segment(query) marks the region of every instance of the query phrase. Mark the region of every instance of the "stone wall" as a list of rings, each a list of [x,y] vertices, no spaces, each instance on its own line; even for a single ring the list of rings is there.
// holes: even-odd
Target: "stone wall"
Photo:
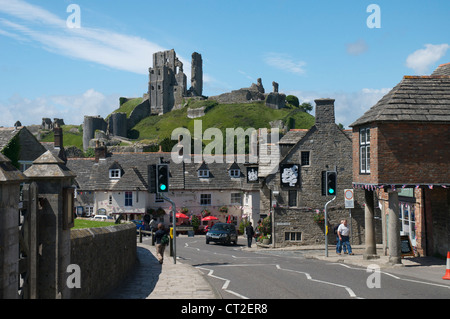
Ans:
[[[71,299],[86,299],[101,298],[113,289],[130,274],[136,261],[136,229],[134,224],[122,224],[122,225],[98,228],[82,229],[76,229],[71,231],[71,264],[75,264],[79,266],[81,270],[81,289],[72,288],[71,295]]]

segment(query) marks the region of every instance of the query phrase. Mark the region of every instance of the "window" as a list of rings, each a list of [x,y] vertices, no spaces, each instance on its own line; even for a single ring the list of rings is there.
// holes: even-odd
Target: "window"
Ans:
[[[239,178],[240,176],[240,170],[238,169],[230,169],[229,172],[230,177],[235,178]]]
[[[112,195],[109,195],[109,205],[112,205],[113,203],[113,199]]]
[[[362,128],[364,129],[360,129],[359,139],[360,149],[360,173],[370,173],[370,129],[368,128]]]
[[[240,193],[231,193],[231,204],[243,205],[242,204],[242,194]]]
[[[293,207],[297,206],[297,191],[295,190],[289,190],[288,195],[288,203],[289,207]]]
[[[300,232],[285,232],[285,241],[296,242],[297,242],[302,240],[302,233]]]
[[[125,206],[133,206],[133,193],[131,192],[125,192]]]
[[[209,176],[209,170],[203,169],[199,170],[198,171],[198,177],[201,178],[208,178]]]
[[[304,166],[309,166],[310,164],[310,152],[308,151],[302,151],[301,154],[301,165]]]
[[[211,194],[201,194],[200,197],[200,205],[208,206],[211,205]]]
[[[119,179],[121,176],[121,170],[119,169],[110,169],[109,174],[110,179]]]

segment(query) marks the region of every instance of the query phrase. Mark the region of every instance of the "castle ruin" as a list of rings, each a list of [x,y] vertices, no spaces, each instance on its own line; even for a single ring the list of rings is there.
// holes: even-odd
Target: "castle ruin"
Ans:
[[[161,115],[171,111],[182,106],[184,97],[202,96],[203,88],[203,75],[202,58],[200,54],[195,52],[192,54],[191,73],[191,87],[187,90],[187,77],[183,71],[183,64],[176,56],[174,49],[170,50],[159,52],[153,54],[153,67],[149,69],[149,84],[148,93],[150,105],[150,113],[153,115]]]

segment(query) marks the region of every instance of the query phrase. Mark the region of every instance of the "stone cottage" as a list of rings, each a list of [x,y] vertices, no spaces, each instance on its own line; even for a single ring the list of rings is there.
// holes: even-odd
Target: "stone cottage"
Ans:
[[[343,218],[347,218],[352,227],[352,243],[359,244],[364,240],[363,216],[361,192],[357,193],[355,207],[351,212],[344,206],[344,189],[352,188],[352,143],[350,133],[340,129],[335,123],[334,99],[317,99],[316,104],[316,123],[310,130],[290,130],[279,142],[281,157],[279,169],[276,173],[260,176],[263,180],[261,191],[261,208],[272,212],[273,235],[272,242],[275,248],[292,245],[306,245],[324,243],[325,239],[325,225],[320,221],[325,204],[333,198],[325,195],[325,176],[327,171],[337,171],[337,190],[336,199],[328,207],[329,232],[328,233],[329,243],[335,243],[335,236],[332,229]]]

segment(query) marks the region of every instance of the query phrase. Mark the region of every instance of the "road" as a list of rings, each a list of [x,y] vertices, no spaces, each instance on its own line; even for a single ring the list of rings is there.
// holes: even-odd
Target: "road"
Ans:
[[[402,275],[398,271],[394,273],[384,269],[380,272],[369,271],[365,268],[307,258],[302,251],[267,251],[263,250],[253,251],[243,250],[245,239],[240,236],[238,246],[230,246],[215,244],[206,245],[204,236],[191,237],[181,236],[177,238],[177,254],[179,262],[190,264],[204,273],[206,277],[224,299],[301,299],[308,298],[321,299],[330,298],[397,299],[450,298],[450,286],[447,282],[439,283]]]

